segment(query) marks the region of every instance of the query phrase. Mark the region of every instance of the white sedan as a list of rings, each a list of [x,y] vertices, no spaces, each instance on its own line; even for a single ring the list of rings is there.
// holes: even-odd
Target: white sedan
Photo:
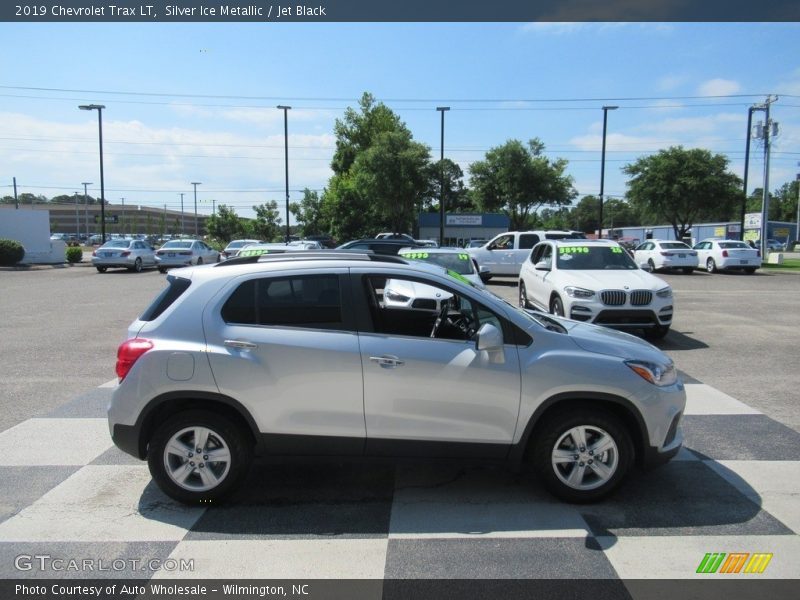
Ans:
[[[714,239],[706,239],[695,245],[693,250],[697,251],[699,264],[705,267],[709,273],[714,273],[720,270],[742,270],[746,273],[751,274],[761,267],[762,260],[760,250],[753,248],[744,242],[736,240]]]
[[[195,265],[199,265],[219,262],[221,254],[200,240],[183,239],[167,241],[156,253],[156,264],[160,272],[164,273],[168,268]]]
[[[653,240],[647,240],[634,249],[634,259],[636,264],[651,271],[659,270],[680,269],[686,274],[690,274],[699,266],[697,252],[681,241]]]

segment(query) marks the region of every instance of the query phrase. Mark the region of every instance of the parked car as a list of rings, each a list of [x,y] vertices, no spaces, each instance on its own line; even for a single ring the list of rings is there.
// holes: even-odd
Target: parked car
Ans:
[[[232,240],[223,250],[220,254],[222,260],[235,257],[242,248],[251,244],[257,244],[262,242],[260,240],[248,239],[241,239],[237,240]]]
[[[692,274],[694,269],[698,268],[698,257],[697,252],[681,241],[653,240],[648,240],[635,248],[633,255],[634,261],[641,267],[652,271],[661,270],[680,269],[686,274]]]
[[[618,243],[608,240],[555,240],[538,243],[533,249],[529,258],[522,266],[519,282],[519,305],[524,308],[533,307],[556,315],[618,329],[643,330],[647,338],[662,339],[668,332],[673,318],[673,302],[672,289],[666,282],[639,268],[630,256]]]
[[[546,239],[559,239],[572,238],[575,234],[571,231],[551,230],[553,231],[544,231],[508,232],[497,236],[479,248],[467,248],[469,254],[476,260],[479,265],[487,267],[493,275],[519,276],[521,265],[530,254],[530,250],[539,242]]]
[[[348,242],[338,247],[337,250],[360,250],[364,251],[369,250],[377,254],[388,255],[395,255],[402,249],[408,247],[422,247],[413,240],[410,243],[406,238],[396,239],[375,239],[367,238]]]
[[[329,235],[321,234],[323,235],[309,235],[305,237],[306,240],[317,241],[321,243],[323,247],[327,248],[332,249],[336,248],[337,244],[335,240]]]
[[[165,273],[168,268],[219,262],[220,258],[220,253],[207,245],[206,243],[200,240],[187,239],[171,240],[167,242],[156,251],[156,263],[160,272]]]
[[[706,239],[696,244],[693,248],[697,252],[699,265],[704,266],[709,273],[715,273],[721,270],[742,270],[746,273],[751,274],[761,267],[761,252],[757,248],[753,248],[745,242],[735,240],[713,239]]]
[[[404,240],[411,243],[417,243],[415,239],[411,235],[403,233],[383,232],[376,235],[375,238],[376,239]]]
[[[287,246],[291,248],[298,248],[306,250],[322,250],[326,248],[321,242],[314,240],[301,239],[301,240],[290,241]]]
[[[216,504],[241,484],[254,457],[312,455],[478,459],[521,466],[560,499],[578,502],[596,501],[615,491],[634,464],[653,465],[667,461],[679,451],[683,437],[680,426],[686,394],[671,359],[642,339],[573,321],[523,311],[450,275],[441,267],[372,254],[332,252],[265,256],[251,262],[227,261],[214,266],[175,270],[167,276],[167,287],[130,326],[117,354],[118,385],[113,392],[107,418],[114,443],[125,452],[147,461],[154,481],[168,496],[189,504]],[[439,313],[391,308],[382,299],[386,280],[418,282],[438,289],[451,297]]]
[[[778,240],[772,239],[767,239],[767,247],[770,252],[780,252],[785,250],[786,246]]]
[[[447,269],[453,273],[464,278],[477,287],[482,288],[486,287],[483,278],[492,275],[486,267],[479,267],[476,261],[462,249],[453,248],[411,247],[405,247],[398,252],[400,257],[438,265]]]
[[[262,242],[248,245],[238,251],[237,257],[243,258],[248,257],[259,256],[267,254],[278,254],[290,252],[300,252],[308,250],[309,247],[298,242],[290,242],[289,244],[281,243],[265,243]]]
[[[91,261],[99,273],[105,273],[108,268],[126,268],[135,272],[141,272],[144,268],[156,266],[155,252],[154,248],[142,240],[126,239],[114,239],[107,242],[93,251]]]

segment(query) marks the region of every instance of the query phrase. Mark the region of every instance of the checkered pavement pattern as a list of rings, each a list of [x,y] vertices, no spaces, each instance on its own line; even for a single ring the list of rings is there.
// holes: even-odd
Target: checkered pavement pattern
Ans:
[[[255,465],[241,493],[221,507],[185,507],[164,496],[152,482],[146,465],[116,450],[110,439],[104,414],[114,383],[99,387],[41,418],[32,418],[0,434],[0,578],[174,578],[365,579],[398,578],[433,579],[692,579],[702,558],[708,552],[774,553],[761,578],[798,578],[800,549],[800,434],[718,390],[687,378],[688,401],[684,421],[685,447],[671,463],[649,473],[634,473],[619,492],[603,503],[582,506],[559,503],[527,478],[499,468],[440,465],[313,464]],[[49,572],[16,570],[13,558],[25,554],[67,558],[137,559],[140,564],[153,559],[193,559],[193,572],[128,570],[104,572]]]

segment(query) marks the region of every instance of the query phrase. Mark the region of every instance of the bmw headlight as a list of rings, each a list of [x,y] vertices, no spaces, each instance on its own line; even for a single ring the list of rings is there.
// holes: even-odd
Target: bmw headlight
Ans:
[[[593,297],[595,294],[595,292],[587,289],[571,286],[564,287],[564,291],[571,297],[575,298],[586,299]]]
[[[648,382],[660,387],[670,386],[677,381],[677,372],[672,362],[666,365],[659,364],[646,361],[638,361],[630,360],[624,362],[628,367]]]
[[[410,297],[403,295],[392,290],[385,290],[384,294],[387,299],[394,302],[399,302],[404,303],[409,301]]]
[[[661,298],[668,298],[672,297],[672,290],[670,286],[661,289],[656,292],[656,295]]]

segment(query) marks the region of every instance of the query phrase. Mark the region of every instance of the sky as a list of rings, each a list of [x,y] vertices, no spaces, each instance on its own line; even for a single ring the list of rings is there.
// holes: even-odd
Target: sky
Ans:
[[[743,174],[748,108],[775,93],[770,117],[779,124],[779,135],[773,139],[770,170],[770,190],[796,178],[800,166],[800,24],[731,23],[141,23],[0,23],[0,195],[12,194],[12,178],[16,176],[18,191],[51,196],[83,192],[82,182],[92,182],[88,193],[99,197],[98,113],[78,110],[78,104],[103,104],[104,192],[109,202],[179,209],[183,192],[187,212],[193,210],[193,182],[197,182],[198,211],[209,214],[214,202],[231,206],[242,216],[252,216],[251,206],[275,199],[282,208],[285,200],[284,113],[275,106],[288,105],[290,200],[300,200],[303,188],[322,191],[331,175],[329,164],[335,147],[334,122],[367,91],[395,111],[436,160],[440,154],[440,106],[450,106],[445,116],[444,155],[460,164],[469,184],[469,165],[508,140],[541,138],[550,158],[565,158],[579,196],[599,193],[603,105],[619,106],[608,114],[605,196],[623,197],[627,186],[622,167],[669,146],[699,147],[728,156],[732,173]],[[763,185],[763,144],[752,140],[749,190]],[[755,112],[753,122],[764,119],[764,112]]]

